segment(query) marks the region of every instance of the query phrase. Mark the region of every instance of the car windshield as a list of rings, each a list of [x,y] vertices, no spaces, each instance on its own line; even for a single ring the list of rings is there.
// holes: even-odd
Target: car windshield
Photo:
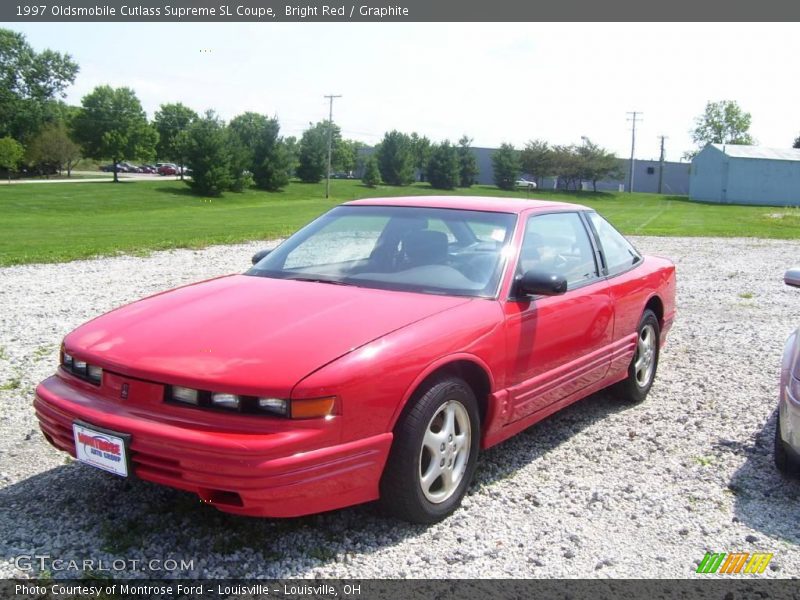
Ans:
[[[506,248],[510,241],[517,216],[507,213],[420,207],[370,206],[337,206],[290,237],[248,271],[248,275],[352,285],[363,287],[460,296],[493,297],[497,291]]]

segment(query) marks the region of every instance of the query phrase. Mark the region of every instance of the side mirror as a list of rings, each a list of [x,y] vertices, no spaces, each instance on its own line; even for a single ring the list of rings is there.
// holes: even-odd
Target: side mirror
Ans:
[[[516,291],[517,295],[521,296],[544,295],[548,296],[564,294],[568,287],[566,278],[557,274],[531,270],[526,272],[516,280]]]
[[[252,264],[255,265],[265,257],[271,252],[271,249],[265,249],[255,253],[252,257]]]
[[[785,284],[791,286],[796,287],[800,287],[800,267],[796,267],[788,270],[785,272],[784,279]]]

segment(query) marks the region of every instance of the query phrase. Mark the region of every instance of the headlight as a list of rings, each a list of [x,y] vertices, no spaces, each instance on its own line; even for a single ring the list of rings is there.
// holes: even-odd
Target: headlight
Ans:
[[[328,417],[335,412],[336,402],[336,396],[319,398],[292,400],[268,397],[258,397],[218,392],[212,392],[177,386],[165,386],[165,401],[191,405],[208,409],[219,409],[246,414],[256,414],[277,416],[295,419],[303,419]]]
[[[65,352],[62,346],[60,364],[63,369],[73,375],[81,379],[98,386],[101,384],[102,380],[103,369],[98,366],[90,364],[83,360],[77,358],[73,355]]]
[[[172,386],[170,389],[170,399],[177,402],[198,405],[199,391],[189,388],[177,386]]]
[[[98,384],[102,381],[102,375],[103,371],[102,368],[94,365],[88,365],[87,369],[87,373],[90,380]]]
[[[795,378],[794,376],[790,375],[789,378],[788,389],[789,387],[789,393],[795,401],[800,401],[800,379]]]
[[[257,398],[257,407],[262,411],[283,416],[288,416],[288,400],[275,398]]]
[[[238,410],[240,407],[240,400],[238,396],[230,394],[220,393],[213,393],[211,396],[211,402],[212,406],[234,410]]]

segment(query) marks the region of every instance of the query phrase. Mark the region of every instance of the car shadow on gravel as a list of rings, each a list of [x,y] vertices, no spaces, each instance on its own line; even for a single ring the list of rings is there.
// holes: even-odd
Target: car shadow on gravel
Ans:
[[[777,470],[773,461],[773,446],[776,416],[774,411],[762,428],[753,435],[749,443],[721,440],[716,443],[716,448],[731,451],[740,456],[746,456],[745,462],[735,472],[727,484],[727,488],[734,496],[734,518],[753,529],[775,538],[781,539],[794,544],[800,544],[800,519],[798,519],[798,502],[800,502],[800,481],[782,476]]]
[[[138,480],[119,478],[71,461],[0,490],[0,504],[8,509],[0,513],[0,553],[5,560],[21,554],[40,553],[67,560],[162,559],[193,560],[191,567],[167,575],[182,577],[290,577],[314,572],[314,568],[335,566],[345,571],[353,556],[372,553],[425,533],[430,527],[447,529],[447,523],[427,527],[407,524],[381,515],[374,505],[364,505],[306,517],[290,519],[262,519],[228,515],[200,502],[195,495]],[[490,485],[510,476],[590,425],[627,407],[602,393],[590,397],[562,411],[480,456],[475,480],[468,494],[492,493]],[[454,518],[470,519],[469,507],[459,510]],[[165,574],[148,572],[137,574],[156,578]],[[395,575],[403,577],[403,565],[398,565]]]

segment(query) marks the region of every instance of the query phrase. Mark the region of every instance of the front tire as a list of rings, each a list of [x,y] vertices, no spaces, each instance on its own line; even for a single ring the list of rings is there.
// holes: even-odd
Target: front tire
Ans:
[[[654,381],[657,369],[659,356],[660,326],[658,319],[653,311],[646,308],[642,315],[637,331],[637,344],[636,351],[628,369],[628,377],[615,386],[615,393],[623,400],[630,403],[640,403],[645,399]]]
[[[774,449],[773,453],[774,463],[778,471],[783,475],[789,477],[796,478],[800,470],[800,464],[798,464],[797,458],[787,449],[786,444],[783,440],[781,435],[780,416],[779,410],[776,416],[776,421],[774,441]]]
[[[476,398],[470,386],[459,377],[445,376],[432,381],[417,398],[401,418],[394,432],[395,437],[380,485],[380,501],[386,511],[396,517],[415,523],[428,524],[436,522],[451,514],[459,505],[473,477],[479,448],[480,420]]]

